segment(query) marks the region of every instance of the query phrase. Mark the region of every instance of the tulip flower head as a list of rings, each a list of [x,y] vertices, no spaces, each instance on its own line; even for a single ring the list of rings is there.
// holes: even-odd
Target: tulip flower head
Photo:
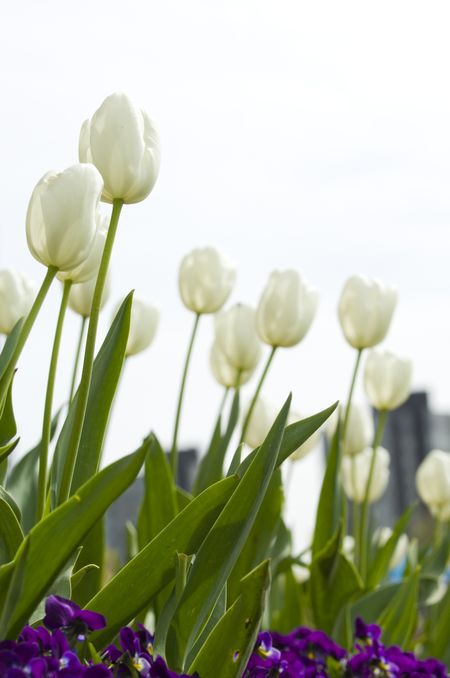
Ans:
[[[96,282],[96,276],[82,283],[72,285],[69,295],[68,304],[73,311],[85,318],[90,317]],[[102,296],[101,305],[101,310],[105,305],[110,297],[111,287],[111,279],[110,272],[108,271]]]
[[[220,347],[217,341],[214,341],[210,354],[210,364],[212,372],[217,382],[227,388],[235,388],[248,382],[252,375],[254,370],[248,370],[240,372],[229,363],[226,356]]]
[[[76,164],[61,172],[48,172],[37,184],[33,192],[29,203],[26,220],[26,230],[28,245],[33,256],[47,267],[53,266],[62,271],[75,269],[88,257],[96,231],[96,214],[103,186],[101,177],[95,166],[88,164]]]
[[[440,522],[446,522],[450,521],[450,452],[434,449],[428,453],[417,469],[416,476],[416,485],[417,491],[421,499],[427,506],[433,516]]]
[[[348,498],[357,503],[361,503],[364,501],[373,453],[373,448],[367,448],[353,457],[345,456],[342,461],[341,470],[343,487]],[[374,471],[369,489],[368,498],[369,504],[379,500],[386,490],[389,480],[389,472],[390,456],[388,451],[381,446],[377,448],[375,460]]]
[[[187,308],[197,314],[214,313],[220,310],[230,296],[236,277],[236,271],[234,266],[226,257],[213,247],[208,247],[201,249],[194,249],[184,257],[180,265],[179,274],[179,289],[182,300]]]
[[[262,350],[260,341],[256,331],[255,312],[253,308],[242,304],[237,304],[218,314],[215,319],[215,334],[217,343],[230,365],[239,371],[243,372],[255,369],[261,357]]]
[[[36,284],[32,281],[24,274],[14,270],[7,269],[0,271],[0,333],[7,335],[10,333],[20,318],[27,316],[36,296],[37,290]]]
[[[346,434],[343,449],[345,455],[353,456],[358,454],[364,449],[370,445],[374,436],[374,425],[372,415],[367,405],[353,401],[351,404],[350,409]],[[327,436],[330,440],[335,432],[339,415],[342,418],[347,406],[341,405],[339,409],[335,410],[328,421],[326,429]]]
[[[365,390],[372,405],[379,410],[391,410],[395,409],[404,403],[410,395],[412,374],[412,361],[398,357],[393,353],[386,351],[372,350],[369,354],[366,361],[364,377]]]
[[[143,351],[150,346],[155,336],[159,319],[159,310],[152,305],[145,302],[138,297],[133,296],[130,320],[130,327],[126,350],[126,356],[135,355]]]
[[[272,272],[261,296],[257,310],[257,330],[262,341],[273,347],[291,347],[297,344],[304,338],[310,327],[317,309],[318,301],[318,292],[314,289],[307,286],[297,271],[289,270],[282,272],[276,271]]]
[[[345,284],[341,294],[338,309],[338,315],[342,330],[346,339],[351,346],[359,350],[377,345],[384,339],[388,331],[397,300],[397,293],[393,288],[384,286],[378,281],[356,275],[349,278]]]
[[[139,108],[123,93],[115,93],[108,96],[90,120],[84,122],[80,132],[79,151],[80,162],[94,164],[102,175],[104,183],[102,199],[108,203],[116,199],[121,200],[125,203],[136,203],[145,199],[150,193],[154,186],[158,176],[160,163],[160,147],[159,138],[153,122],[145,111]]]
[[[59,271],[57,275],[58,279],[64,282],[69,280],[73,283],[77,284],[85,282],[92,278],[96,279],[98,272],[107,236],[109,219],[98,212],[96,217],[97,223],[96,232],[89,252],[85,260],[81,262],[78,266],[71,270]]]

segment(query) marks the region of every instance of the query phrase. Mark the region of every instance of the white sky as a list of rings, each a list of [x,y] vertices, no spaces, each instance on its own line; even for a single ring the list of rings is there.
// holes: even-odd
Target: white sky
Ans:
[[[344,280],[354,272],[375,276],[399,288],[400,301],[386,346],[414,359],[416,388],[428,389],[436,410],[450,411],[449,370],[450,321],[449,308],[450,139],[449,36],[450,6],[448,2],[403,0],[377,1],[212,0],[116,1],[18,0],[3,6],[0,26],[1,146],[1,236],[0,267],[18,267],[40,281],[45,272],[27,251],[24,220],[28,199],[37,180],[47,169],[62,169],[76,161],[79,126],[112,90],[125,90],[157,120],[162,140],[162,169],[154,192],[144,203],[124,208],[113,263],[113,296],[103,319],[103,334],[114,304],[131,288],[161,308],[161,325],[153,347],[127,364],[107,446],[108,459],[130,451],[152,427],[167,445],[172,429],[180,371],[192,318],[178,300],[176,280],[179,259],[194,246],[216,245],[238,264],[239,278],[232,300],[255,304],[271,269],[297,268],[320,290],[321,304],[311,332],[299,347],[279,353],[263,392],[280,405],[291,388],[297,408],[310,413],[345,395],[353,356],[343,339],[336,319],[336,305]],[[24,450],[39,437],[50,346],[60,294],[54,287],[21,360],[16,386],[16,408]],[[195,351],[181,431],[182,444],[206,444],[221,393],[209,375],[207,358],[212,332],[211,318],[204,319]],[[71,365],[79,319],[70,312],[65,331],[62,364]],[[66,398],[69,376],[59,372],[55,404]]]

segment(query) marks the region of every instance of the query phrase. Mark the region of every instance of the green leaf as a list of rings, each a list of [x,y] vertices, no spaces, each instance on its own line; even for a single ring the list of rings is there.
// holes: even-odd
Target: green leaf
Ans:
[[[439,605],[439,607],[435,622],[431,629],[431,636],[427,650],[433,656],[448,664],[450,660],[449,627],[450,629],[450,587],[444,598]]]
[[[183,510],[189,503],[193,499],[192,495],[180,487],[176,486],[175,490],[176,496],[176,502],[178,507],[178,511]]]
[[[84,575],[76,587],[74,586],[72,598],[78,604],[82,606],[96,594],[100,589],[102,584],[104,568],[105,536],[105,519],[103,515],[95,524],[83,540],[81,553],[77,561],[77,571],[80,569],[88,568]]]
[[[17,432],[17,427],[13,410],[12,395],[12,389],[14,377],[13,377],[10,382],[3,411],[0,420],[0,446],[3,446],[13,439]]]
[[[229,600],[233,602],[239,594],[241,579],[259,563],[270,557],[270,548],[277,532],[284,500],[281,472],[278,468],[274,473],[249,535],[230,576],[228,583]]]
[[[72,599],[72,592],[71,579],[73,571],[81,550],[80,546],[76,552],[72,554],[68,561],[61,572],[51,585],[34,611],[29,620],[30,625],[42,620],[45,615],[45,600],[50,595],[57,595],[67,599]]]
[[[19,523],[21,523],[21,513],[20,509],[14,499],[4,488],[0,486],[0,498],[7,502],[10,507],[14,513],[16,518]]]
[[[263,500],[274,470],[290,406],[291,396],[289,396],[265,439],[229,501],[215,523],[196,555],[185,590],[176,610],[168,635],[167,656],[170,664],[176,668],[184,666],[186,657],[213,608],[217,599],[241,552]]]
[[[417,505],[412,505],[406,509],[402,516],[398,520],[390,537],[383,546],[378,549],[373,559],[368,573],[367,588],[375,588],[388,574],[390,562],[395,551],[396,546],[400,536],[404,533],[409,522],[412,514]]]
[[[22,527],[25,534],[28,533],[35,523],[36,519],[37,495],[38,471],[38,465],[41,445],[40,441],[36,446],[22,457],[9,472],[7,480],[7,487],[8,491],[14,498],[20,508],[22,516]],[[51,427],[51,440],[54,437],[57,427],[62,408],[60,408],[53,417]]]
[[[193,493],[197,494],[214,482],[220,479],[223,475],[223,466],[225,457],[230,441],[239,419],[239,389],[237,389],[234,395],[228,423],[226,430],[223,436],[221,434],[221,418],[219,417],[216,428],[213,435],[212,441],[207,453],[201,460],[194,485]]]
[[[12,356],[17,344],[24,320],[24,318],[20,318],[10,333],[6,338],[6,340],[2,350],[0,354],[0,379],[4,374]]]
[[[229,476],[235,474],[240,466],[242,458],[242,455],[244,447],[244,443],[239,444],[234,453],[229,467],[227,475]]]
[[[302,420],[294,423],[286,427],[280,447],[276,464],[278,467],[311,436],[321,427],[334,411],[338,405],[338,401],[328,408],[316,414]],[[258,447],[250,453],[240,464],[236,472],[240,477],[249,466],[257,452]]]
[[[130,622],[141,610],[145,608],[162,589],[173,580],[175,568],[175,552],[196,553],[209,530],[236,487],[237,477],[222,480],[213,485],[193,500],[156,537],[116,574],[114,578],[85,606],[104,615],[108,621],[108,627],[92,635],[91,640],[97,648],[101,648],[111,640],[120,628]]]
[[[20,561],[23,550],[28,547],[28,554],[24,567],[23,586],[21,595],[8,626],[8,637],[13,637],[17,634],[68,560],[70,556],[80,544],[87,533],[108,507],[134,480],[144,460],[145,450],[140,449],[134,453],[125,457],[104,469],[81,487],[74,496],[55,510],[33,528],[23,542],[16,556],[15,562]]]
[[[84,566],[72,574],[71,579],[71,586],[73,590],[78,586],[86,575],[92,570],[99,570],[98,565],[92,563]]]
[[[0,447],[0,464],[5,461],[14,450],[19,442],[20,438],[18,438]]]
[[[19,521],[11,506],[0,492],[0,562],[4,563],[12,561],[24,537],[20,525]]]
[[[187,658],[187,665],[190,666],[202,648],[213,629],[220,621],[227,611],[227,586],[225,585],[218,598],[210,616],[193,646]]]
[[[0,590],[3,594],[2,598],[3,598],[0,608],[0,638],[4,639],[7,633],[7,629],[11,616],[19,601],[23,588],[26,565],[30,546],[29,541],[25,540],[24,546],[19,552],[14,566],[10,563],[0,568]]]
[[[277,577],[278,591],[278,598],[276,608],[272,609],[272,616],[270,629],[282,633],[288,633],[294,628],[302,624],[304,602],[300,583],[296,580],[291,567]],[[275,581],[272,585],[273,588]]]
[[[404,649],[408,649],[408,646],[416,625],[417,609],[417,603],[419,588],[419,579],[420,569],[418,567],[401,585],[378,617],[376,621],[383,629],[383,642],[387,645],[398,645]]]
[[[312,605],[316,626],[327,633],[331,633],[339,612],[346,604],[350,603],[355,596],[363,594],[363,583],[354,565],[340,550],[342,526],[339,526],[335,533],[326,546],[313,558],[310,569],[311,575],[309,579]]]
[[[270,570],[268,561],[264,561],[241,581],[241,589],[240,594],[234,603],[214,628],[200,650],[189,669],[189,673],[197,672],[201,676],[216,676],[220,666],[220,678],[238,678],[242,676],[254,646],[259,629],[267,592],[270,582]]]
[[[145,464],[144,491],[137,524],[139,549],[145,546],[165,527],[173,520],[177,513],[177,495],[170,467],[165,454],[155,435],[151,434],[146,441],[148,452]]]
[[[331,444],[325,474],[322,484],[316,517],[312,546],[312,555],[313,557],[321,551],[335,533],[341,518],[341,508],[343,504],[341,498],[342,493],[339,476],[341,460],[341,428],[339,420]]]
[[[71,494],[94,475],[99,468],[105,435],[110,412],[123,364],[128,336],[133,292],[130,293],[123,302],[94,361],[91,384],[85,417],[71,487]],[[67,417],[57,442],[52,471],[52,489],[53,505],[58,495],[62,472],[67,452],[67,448],[74,422],[78,399],[78,390],[70,405]]]

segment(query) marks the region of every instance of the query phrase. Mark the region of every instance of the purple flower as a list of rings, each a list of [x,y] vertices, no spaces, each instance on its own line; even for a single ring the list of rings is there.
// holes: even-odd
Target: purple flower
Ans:
[[[75,603],[69,600],[56,595],[51,595],[46,599],[45,606],[45,610],[46,614],[43,621],[46,627],[51,630],[63,628],[69,631],[71,636],[76,636],[78,640],[84,640],[89,631],[99,630],[106,626],[106,620],[101,614],[87,610],[83,610]]]
[[[370,644],[374,641],[378,641],[381,637],[381,629],[378,625],[374,624],[368,624],[366,625],[360,617],[357,617],[355,623],[355,637],[366,642]]]

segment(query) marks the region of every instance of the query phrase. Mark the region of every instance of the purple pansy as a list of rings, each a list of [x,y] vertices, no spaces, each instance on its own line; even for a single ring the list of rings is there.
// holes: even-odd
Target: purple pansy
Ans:
[[[52,595],[46,598],[44,624],[48,629],[53,630],[62,628],[67,629],[80,640],[84,640],[89,631],[99,630],[106,626],[106,621],[102,614],[87,610],[83,610],[74,602],[56,595]]]

